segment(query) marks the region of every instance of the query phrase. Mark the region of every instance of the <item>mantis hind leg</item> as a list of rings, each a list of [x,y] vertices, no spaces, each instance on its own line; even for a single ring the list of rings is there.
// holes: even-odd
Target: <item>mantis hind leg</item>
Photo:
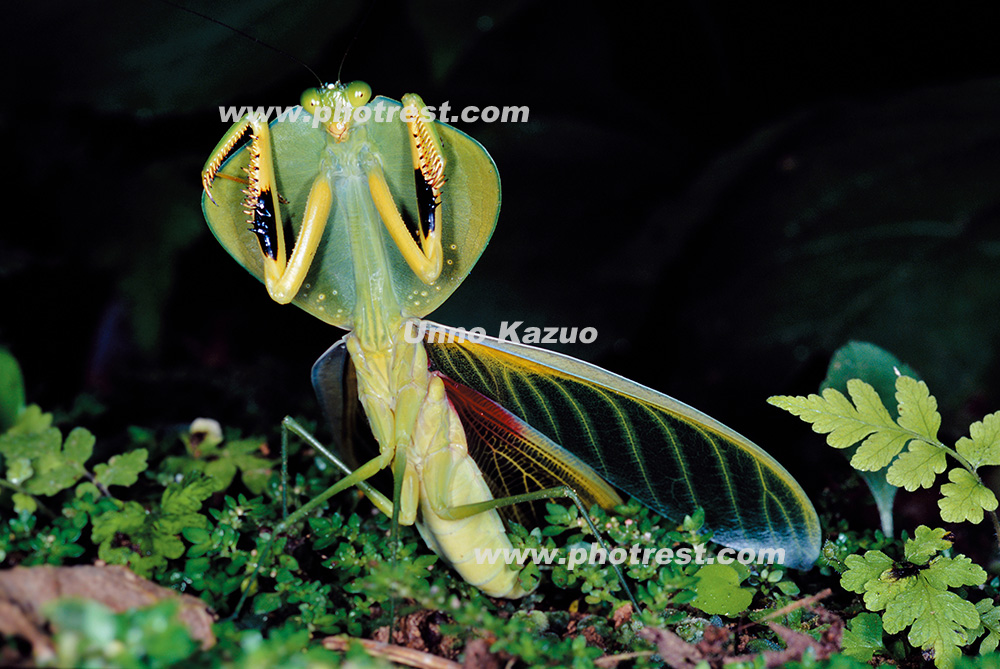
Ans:
[[[289,432],[296,435],[321,454],[332,464],[351,479],[371,463],[385,458],[381,455],[355,471],[334,454],[300,424],[291,417],[286,417],[282,423],[282,456],[283,526],[287,528],[309,513],[317,506],[331,496],[346,488],[343,484],[344,479],[328,489],[288,517],[285,495],[287,488],[287,439]],[[402,472],[405,467],[405,457],[397,457],[394,464],[394,497],[395,503],[373,487],[364,479],[355,480],[353,484],[365,493],[377,509],[392,520],[391,538],[392,552],[392,563],[394,568],[397,560],[398,543],[400,485],[404,478]],[[395,601],[390,602],[390,639],[395,618]],[[369,477],[388,464],[387,462],[364,478]]]
[[[260,569],[267,562],[277,536],[285,532],[335,495],[351,487],[357,487],[366,493],[380,511],[391,517],[393,513],[393,505],[387,498],[368,484],[366,480],[390,464],[391,455],[381,454],[356,469],[352,469],[324,446],[310,433],[291,417],[286,417],[282,424],[282,522],[275,526],[248,580],[231,618],[238,616],[258,576]],[[287,450],[289,433],[296,435],[319,452],[346,475],[321,493],[314,497],[290,514],[287,513]]]
[[[294,434],[319,453],[344,474],[350,476],[356,471],[328,449],[313,435],[294,419],[287,416],[282,423],[282,491],[287,490],[287,438],[289,433]],[[385,516],[392,517],[393,504],[388,498],[362,479],[355,484]],[[283,494],[283,519],[287,519],[287,505]]]

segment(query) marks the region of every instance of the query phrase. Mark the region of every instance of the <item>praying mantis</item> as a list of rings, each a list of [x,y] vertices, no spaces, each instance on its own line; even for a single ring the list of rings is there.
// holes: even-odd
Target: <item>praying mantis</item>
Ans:
[[[367,83],[336,83],[305,91],[299,105],[268,123],[250,114],[231,126],[210,156],[202,172],[204,216],[217,239],[242,266],[263,282],[274,301],[294,304],[324,321],[349,332],[314,365],[313,380],[321,402],[335,418],[345,419],[343,386],[355,371],[356,393],[378,445],[378,454],[354,469],[333,453],[326,454],[346,475],[286,518],[277,531],[290,527],[338,492],[358,486],[397,527],[415,524],[428,546],[468,581],[492,597],[519,598],[528,593],[507,563],[477,564],[473,549],[511,548],[501,510],[526,525],[535,521],[534,504],[556,498],[570,498],[585,516],[594,503],[609,509],[623,501],[611,483],[663,515],[676,518],[700,506],[716,542],[735,548],[783,547],[787,566],[807,569],[819,555],[820,531],[815,509],[795,479],[765,451],[715,420],[667,396],[582,361],[528,345],[468,333],[421,319],[443,303],[468,275],[492,236],[501,203],[497,168],[485,148],[462,132],[434,119],[418,95],[405,95],[400,102],[372,95]],[[367,482],[382,469],[393,473],[391,499]],[[309,438],[296,424],[286,421],[284,428]]]

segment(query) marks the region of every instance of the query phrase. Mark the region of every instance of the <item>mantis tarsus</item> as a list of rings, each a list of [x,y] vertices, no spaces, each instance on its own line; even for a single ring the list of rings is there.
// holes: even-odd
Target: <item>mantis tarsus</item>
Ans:
[[[789,566],[808,568],[819,554],[819,522],[810,501],[792,477],[767,453],[711,418],[664,395],[589,364],[556,353],[500,340],[472,341],[454,329],[424,322],[424,331],[435,335],[414,344],[406,340],[405,330],[442,303],[465,278],[490,239],[499,212],[500,190],[496,168],[486,149],[457,129],[426,118],[421,98],[410,94],[400,103],[380,97],[372,100],[368,85],[358,81],[305,91],[301,106],[267,124],[248,117],[234,124],[213,152],[203,171],[203,207],[210,227],[231,255],[263,282],[276,302],[294,303],[324,321],[351,331],[314,366],[314,383],[324,405],[338,407],[348,354],[356,371],[357,393],[379,446],[378,455],[352,470],[334,457],[348,475],[287,518],[286,528],[337,492],[358,485],[397,526],[415,524],[428,544],[467,580],[492,596],[515,598],[527,594],[507,564],[475,565],[472,549],[511,547],[498,510],[516,504],[517,519],[531,523],[530,502],[567,496],[585,511],[594,503],[609,508],[622,501],[606,479],[662,514],[675,517],[700,505],[717,542],[739,548],[782,547]],[[366,480],[384,468],[393,472],[392,499],[373,489]]]

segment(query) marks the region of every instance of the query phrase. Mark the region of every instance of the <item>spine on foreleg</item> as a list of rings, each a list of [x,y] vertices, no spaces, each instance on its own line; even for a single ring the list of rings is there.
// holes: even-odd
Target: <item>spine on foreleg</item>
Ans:
[[[513,549],[497,510],[490,510],[456,520],[441,517],[438,512],[466,505],[491,500],[493,496],[475,462],[468,454],[466,436],[460,420],[447,398],[440,378],[432,374],[414,439],[414,463],[420,475],[422,522],[417,526],[430,548],[447,561],[467,580],[488,595],[496,597],[519,598],[527,594],[518,581],[519,571],[511,568],[502,558]],[[478,548],[481,555],[491,555],[496,558],[493,562],[478,564],[476,552]]]

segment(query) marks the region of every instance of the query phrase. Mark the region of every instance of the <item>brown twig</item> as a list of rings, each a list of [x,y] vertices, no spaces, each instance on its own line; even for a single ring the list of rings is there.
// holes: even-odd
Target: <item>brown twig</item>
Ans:
[[[394,662],[419,669],[462,669],[462,665],[458,663],[429,653],[392,644],[345,636],[333,636],[324,638],[322,642],[323,646],[331,650],[340,651],[346,651],[352,642],[360,643],[370,655],[384,658]]]
[[[603,668],[612,668],[616,666],[621,662],[636,659],[640,657],[650,657],[654,655],[655,651],[638,651],[611,655],[603,656],[594,660],[594,665]]]
[[[816,594],[794,601],[783,607],[770,613],[756,622],[764,622],[785,615],[799,608],[810,606],[832,594],[832,589],[828,588]]]

